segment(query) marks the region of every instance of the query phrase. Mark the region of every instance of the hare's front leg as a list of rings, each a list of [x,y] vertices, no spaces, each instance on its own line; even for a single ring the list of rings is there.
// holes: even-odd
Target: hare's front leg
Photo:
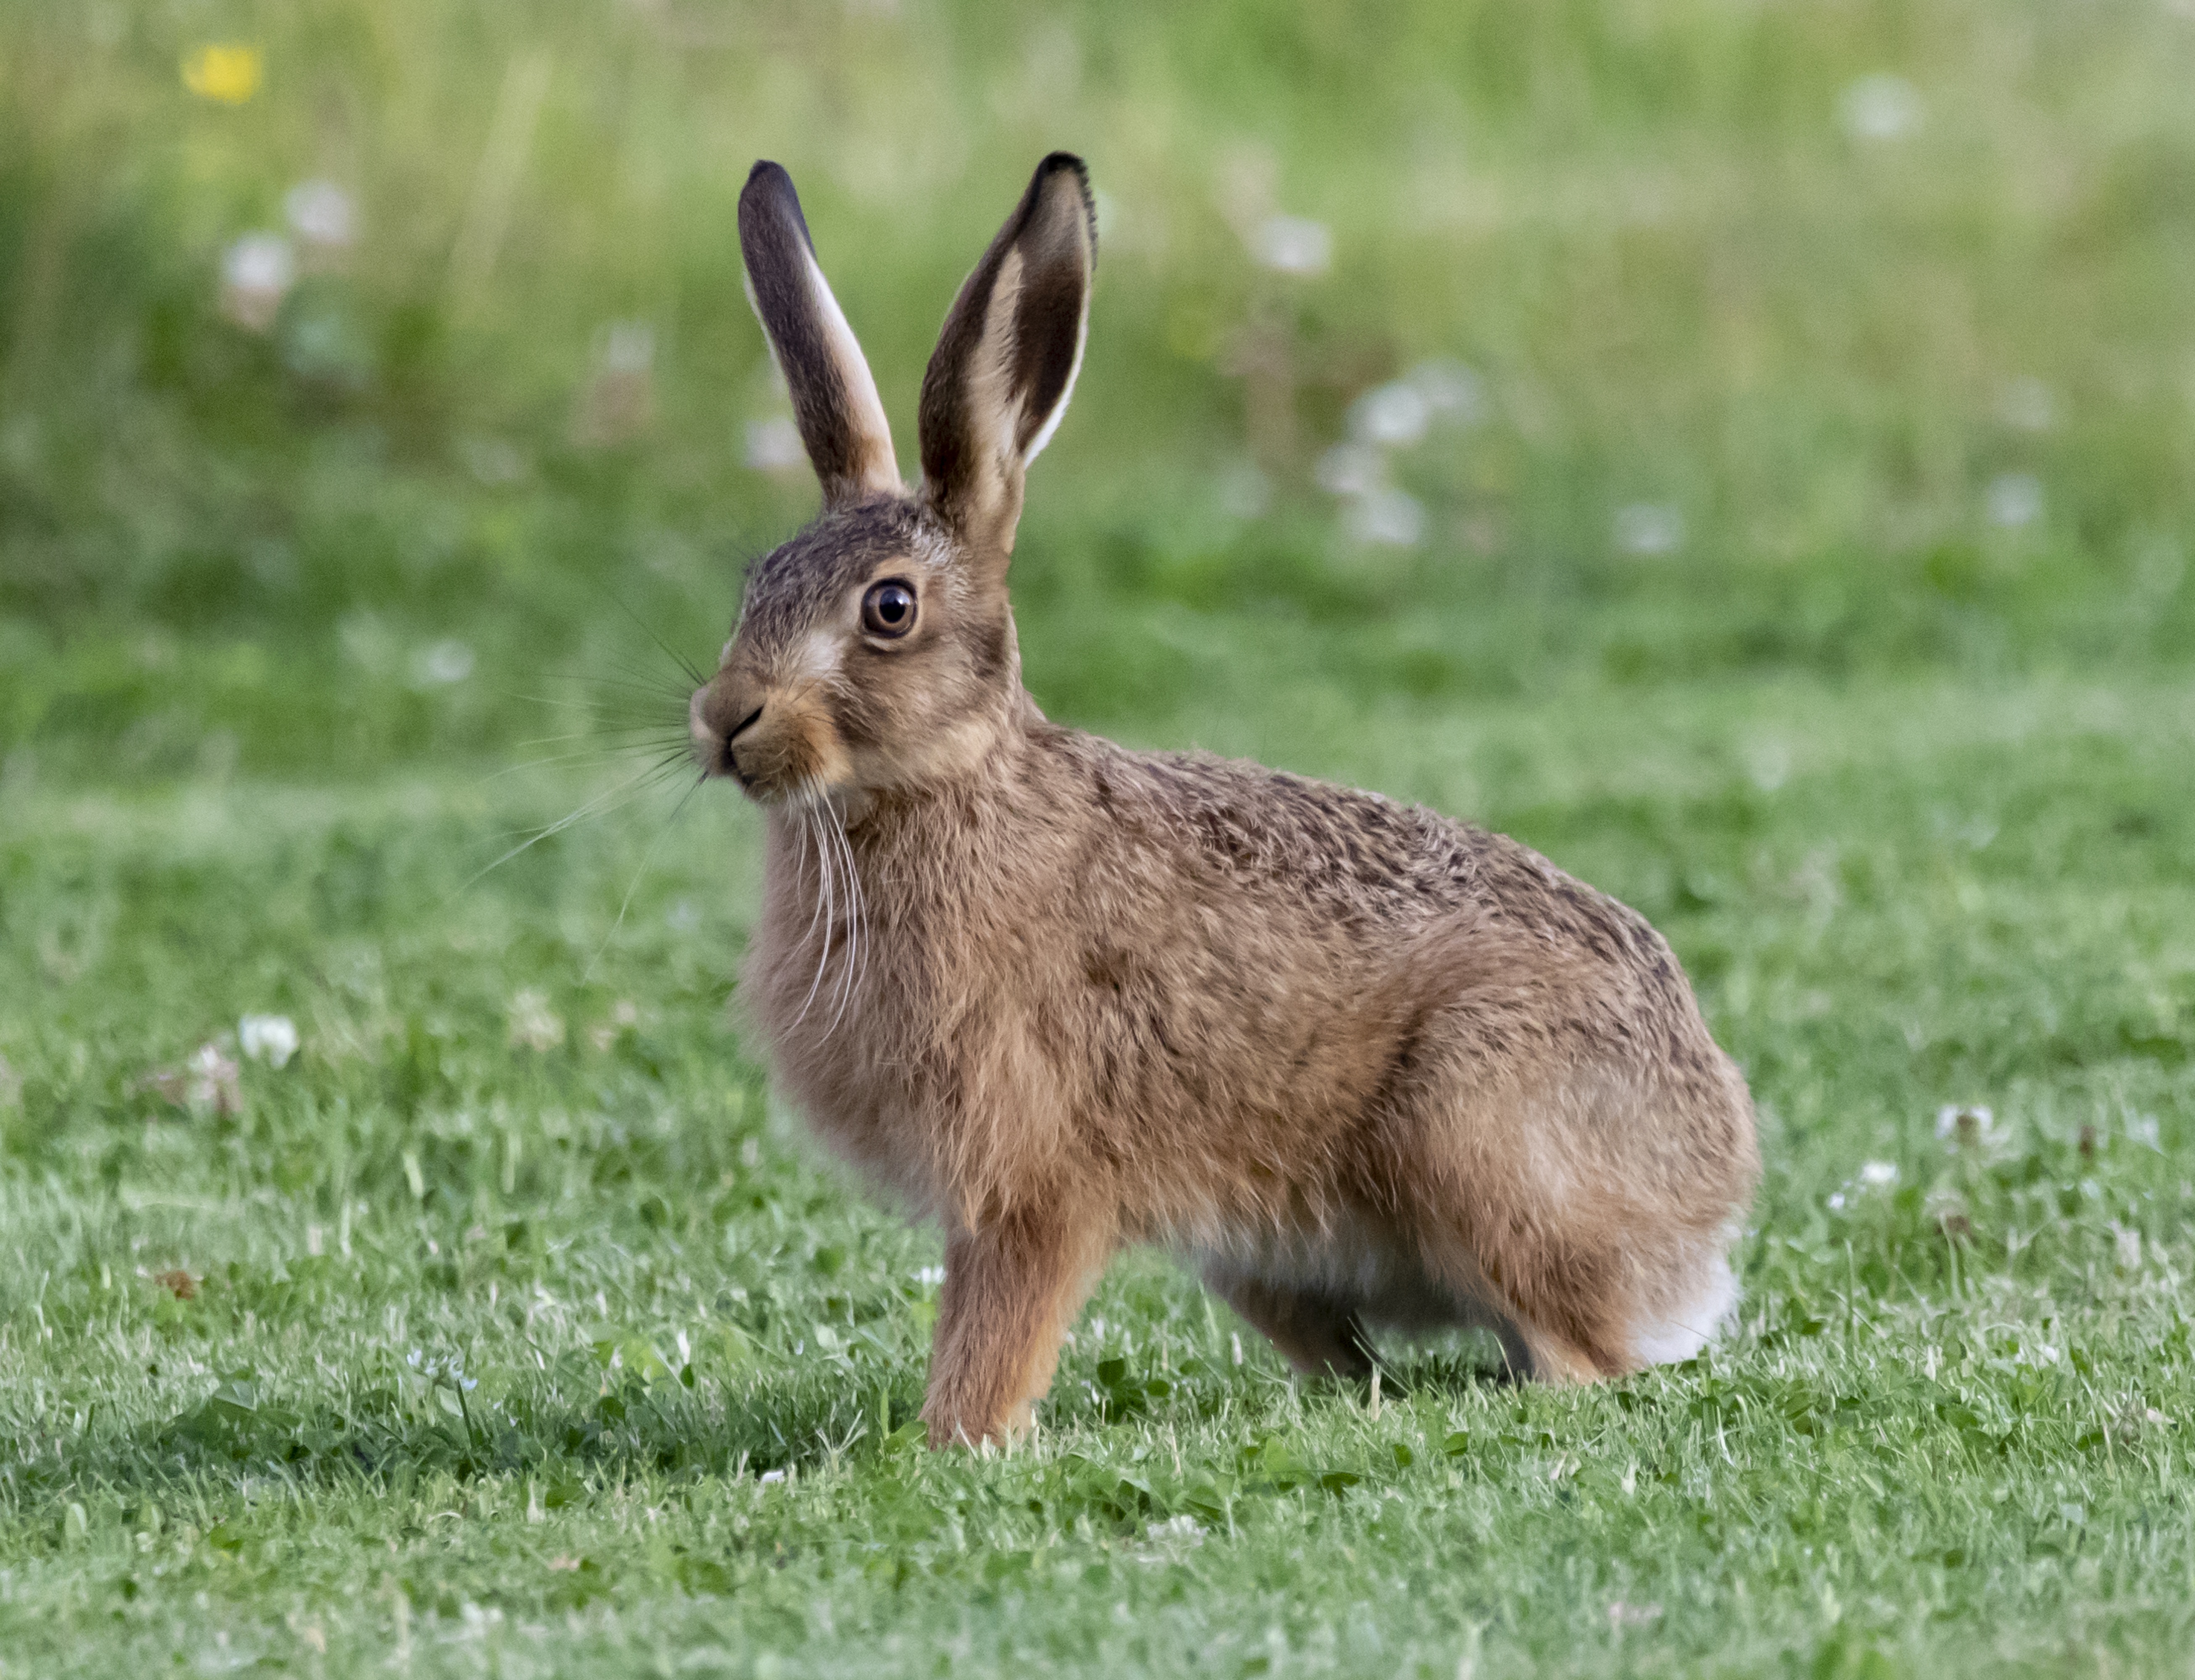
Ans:
[[[948,1233],[943,1285],[923,1417],[932,1447],[1006,1439],[1031,1427],[1034,1405],[1050,1388],[1063,1332],[1103,1263],[1109,1245],[1092,1225],[1056,1206],[1023,1209]]]

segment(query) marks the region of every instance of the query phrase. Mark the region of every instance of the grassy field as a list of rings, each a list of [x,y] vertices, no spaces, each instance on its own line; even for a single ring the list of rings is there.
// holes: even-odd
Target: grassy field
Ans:
[[[2195,1629],[2195,20],[2159,3],[1091,6],[578,4],[0,5],[0,1671],[779,1675],[2186,1674]],[[781,399],[740,297],[730,206],[753,156],[784,159],[897,420],[952,288],[1044,149],[1083,149],[1107,198],[1092,350],[1074,412],[1034,475],[1015,581],[1030,684],[1051,714],[1146,745],[1207,746],[1385,790],[1512,832],[1645,912],[1668,934],[1760,1102],[1768,1177],[1742,1252],[1743,1323],[1697,1362],[1587,1393],[1492,1385],[1468,1342],[1397,1349],[1380,1390],[1293,1383],[1254,1337],[1155,1256],[1117,1267],[1078,1324],[1038,1441],[1006,1457],[930,1456],[913,1446],[940,1251],[820,1165],[739,1037],[732,981],[757,890],[758,821],[721,791],[644,783],[635,740],[681,716],[671,647],[707,659],[735,607],[740,565],[805,516],[813,486],[769,464]],[[294,272],[266,314],[222,287],[223,264],[254,231],[282,234]],[[1358,404],[1401,377],[1448,402],[1414,437]],[[316,239],[290,194],[315,179],[340,189],[350,237]],[[1275,262],[1274,218],[1325,229],[1322,273]],[[245,1015],[292,1021],[294,1056],[247,1055]]]
[[[1077,1328],[1039,1446],[1005,1458],[930,1458],[912,1446],[938,1251],[815,1171],[725,1025],[723,1004],[755,871],[752,816],[697,801],[613,919],[655,834],[640,821],[578,827],[466,886],[487,836],[559,813],[549,788],[439,777],[334,791],[261,783],[43,793],[9,807],[1,1010],[23,1096],[9,1118],[0,1642],[10,1672],[116,1671],[134,1662],[438,1672],[1161,1673],[1748,1672],[2178,1671],[2195,1631],[2186,1048],[2195,1010],[2195,809],[2185,791],[2195,683],[1665,687],[1645,711],[1580,701],[1374,713],[1289,756],[1483,815],[1618,890],[1667,926],[1762,1098],[1772,1178],[1744,1252],[1745,1329],[1698,1365],[1590,1393],[1513,1392],[1476,1379],[1468,1346],[1403,1355],[1384,1394],[1305,1386],[1160,1261],[1117,1269]],[[251,1010],[295,1019],[305,1046],[285,1068],[243,1061],[237,1102],[181,1108],[136,1083]],[[1937,1136],[1939,1103],[1993,1109],[1972,1143]]]

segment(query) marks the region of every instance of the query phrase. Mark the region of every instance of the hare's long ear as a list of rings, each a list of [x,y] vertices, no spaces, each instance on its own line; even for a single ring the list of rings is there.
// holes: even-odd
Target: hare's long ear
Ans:
[[[1001,553],[1010,551],[1021,507],[1024,473],[1063,416],[1082,355],[1096,243],[1094,212],[1083,164],[1069,153],[1054,152],[1039,165],[1024,197],[958,294],[925,375],[918,415],[925,493],[952,527],[972,544]]]
[[[791,392],[798,429],[821,484],[827,508],[901,488],[888,423],[865,358],[820,268],[792,180],[780,165],[764,160],[755,164],[740,198],[738,220],[747,294]]]

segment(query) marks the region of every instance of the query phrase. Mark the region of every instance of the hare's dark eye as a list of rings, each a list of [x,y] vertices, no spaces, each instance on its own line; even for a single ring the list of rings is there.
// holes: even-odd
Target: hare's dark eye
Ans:
[[[870,635],[895,638],[906,635],[915,624],[917,604],[914,591],[909,584],[901,579],[888,579],[872,585],[864,595],[861,609],[862,629]]]

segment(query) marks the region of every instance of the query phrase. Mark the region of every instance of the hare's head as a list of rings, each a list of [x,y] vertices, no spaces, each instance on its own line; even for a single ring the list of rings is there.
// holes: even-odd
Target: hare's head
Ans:
[[[1080,360],[1095,248],[1094,220],[1083,165],[1057,152],[1040,164],[1028,191],[954,300],[923,382],[919,413],[922,482],[912,491],[901,482],[883,407],[863,355],[820,269],[790,177],[775,164],[758,163],[742,193],[738,217],[750,296],[790,390],[798,428],[822,486],[823,509],[815,522],[750,568],[739,622],[716,675],[692,697],[688,719],[704,772],[732,777],[763,803],[915,787],[977,762],[1017,721],[1023,696],[1005,580],[1028,467],[1063,417]]]

